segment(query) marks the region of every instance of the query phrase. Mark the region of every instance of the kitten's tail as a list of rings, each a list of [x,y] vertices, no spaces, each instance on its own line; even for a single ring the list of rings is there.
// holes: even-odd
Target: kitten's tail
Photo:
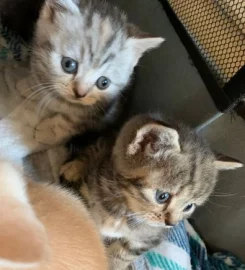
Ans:
[[[47,258],[47,252],[48,250],[46,233],[44,228],[36,216],[28,200],[28,197],[26,191],[26,184],[24,179],[20,172],[12,164],[0,160],[0,244],[0,269],[28,269],[40,265],[43,260]]]

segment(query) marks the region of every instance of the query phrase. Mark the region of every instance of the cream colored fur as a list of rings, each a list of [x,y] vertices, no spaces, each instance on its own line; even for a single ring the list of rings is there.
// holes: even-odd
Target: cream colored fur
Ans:
[[[25,189],[25,182],[19,171],[9,163],[0,160],[0,197],[1,201],[0,208],[0,270],[15,269],[54,270],[102,270],[107,269],[107,265],[104,252],[103,246],[94,225],[82,204],[76,197],[55,186],[31,182],[29,182]]]

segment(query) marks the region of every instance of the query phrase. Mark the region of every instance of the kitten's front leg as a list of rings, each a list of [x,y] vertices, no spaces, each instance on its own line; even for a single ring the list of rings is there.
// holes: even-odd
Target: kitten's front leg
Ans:
[[[76,130],[74,124],[69,121],[59,114],[57,114],[52,117],[48,118],[45,118],[40,124],[36,126],[35,130],[34,135],[35,140],[43,144],[50,145],[57,145],[63,143],[76,134]]]
[[[83,149],[81,149],[81,153],[76,157],[77,158],[66,163],[61,167],[60,174],[62,181],[70,182],[76,182],[80,180],[82,175],[84,177],[88,172],[89,165],[92,164],[96,163],[99,158],[99,154],[103,153],[105,147],[106,147],[103,143],[103,139],[99,140],[98,140],[93,144],[87,146]]]
[[[18,92],[22,98],[26,98],[30,97],[32,93],[31,91],[33,90],[28,84],[28,78],[26,78],[19,80],[16,84],[16,88]]]
[[[109,257],[109,262],[110,266],[109,270],[129,270],[133,269],[131,265],[137,258],[139,256],[144,252],[140,249],[134,249],[130,247],[130,243],[119,240],[117,240],[109,245],[107,248],[107,252]]]
[[[85,163],[77,159],[66,163],[61,167],[60,174],[62,181],[70,182],[74,182],[72,183],[79,181],[80,178],[81,180],[81,177],[84,171]]]

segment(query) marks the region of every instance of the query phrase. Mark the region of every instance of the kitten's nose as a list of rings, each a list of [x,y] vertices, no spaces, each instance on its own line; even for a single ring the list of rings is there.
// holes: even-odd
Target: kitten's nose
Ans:
[[[74,93],[77,99],[78,98],[82,98],[86,96],[88,92],[87,90],[81,87],[77,87],[74,89]]]
[[[172,227],[176,225],[176,221],[174,220],[173,219],[170,213],[167,213],[165,216],[165,224],[170,227]]]

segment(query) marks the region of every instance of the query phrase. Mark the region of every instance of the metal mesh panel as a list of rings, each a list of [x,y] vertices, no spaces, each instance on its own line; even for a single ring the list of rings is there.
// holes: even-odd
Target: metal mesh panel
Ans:
[[[178,17],[181,21],[196,44],[217,79],[218,83],[222,86],[229,81],[232,76],[245,64],[245,0],[168,0],[168,1]]]

